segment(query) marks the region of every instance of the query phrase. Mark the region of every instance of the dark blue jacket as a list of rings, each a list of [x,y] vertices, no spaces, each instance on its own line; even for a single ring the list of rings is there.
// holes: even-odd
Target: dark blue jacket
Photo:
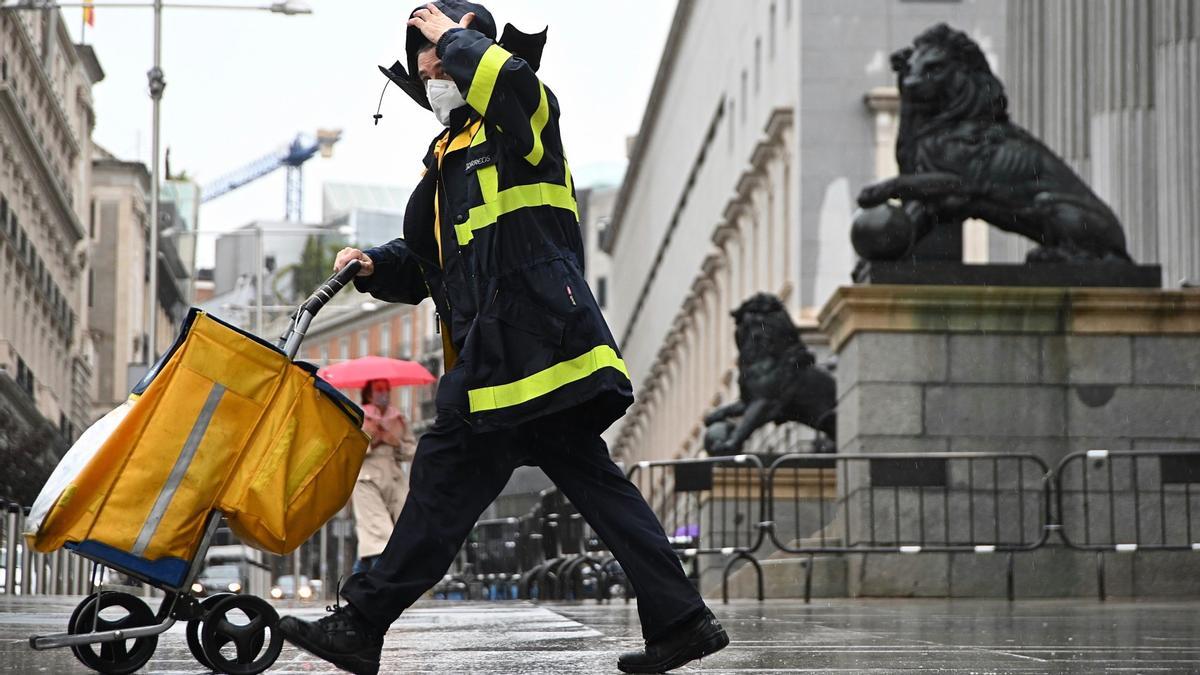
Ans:
[[[584,277],[584,256],[573,184],[559,134],[557,100],[526,61],[508,52],[485,34],[467,28],[448,31],[437,47],[445,71],[455,80],[469,106],[457,111],[445,136],[483,117],[481,129],[452,162],[447,154],[440,173],[431,151],[425,158],[426,172],[410,198],[404,221],[404,237],[364,251],[375,262],[375,274],[357,279],[357,288],[382,300],[415,304],[431,296],[458,356],[438,388],[438,412],[458,412],[478,431],[504,428],[563,409],[580,407],[580,423],[603,430],[632,403],[632,387],[618,348]],[[434,235],[434,201],[442,182],[441,214],[444,264],[440,262]]]

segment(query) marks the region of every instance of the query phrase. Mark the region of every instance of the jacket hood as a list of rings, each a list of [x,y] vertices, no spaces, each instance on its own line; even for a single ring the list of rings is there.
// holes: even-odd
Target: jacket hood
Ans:
[[[417,51],[428,41],[417,27],[407,27],[405,45],[407,69],[397,60],[389,69],[379,65],[379,70],[424,109],[431,109],[424,86],[417,72]],[[527,62],[534,71],[538,69],[547,34],[547,28],[536,34],[525,33],[507,23],[498,44]],[[481,4],[464,0],[439,0],[432,3],[449,18],[457,22],[469,12],[476,15],[469,28],[495,41],[497,37],[497,29],[495,21],[489,10]],[[426,6],[422,4],[414,8],[413,12]]]

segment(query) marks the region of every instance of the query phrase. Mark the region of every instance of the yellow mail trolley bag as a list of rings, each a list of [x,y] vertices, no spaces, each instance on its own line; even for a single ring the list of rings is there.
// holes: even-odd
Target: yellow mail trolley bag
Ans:
[[[45,485],[26,519],[26,539],[36,551],[49,552],[65,547],[99,565],[112,568],[167,591],[156,616],[139,597],[117,591],[90,594],[76,609],[66,633],[30,638],[35,650],[70,646],[85,665],[102,672],[133,672],[150,658],[157,637],[177,620],[186,620],[201,639],[188,645],[198,660],[219,672],[262,672],[274,662],[281,646],[275,610],[259,597],[234,594],[198,602],[190,592],[221,514],[243,543],[280,555],[296,549],[348,502],[368,445],[361,409],[315,375],[315,366],[292,360],[314,315],[360,269],[356,262],[325,282],[297,311],[278,346],[193,308],[174,344],[135,389],[127,401],[90,427],[66,454]],[[243,636],[223,635],[225,614],[235,609],[257,620],[253,626],[271,638],[245,641]],[[129,615],[119,623],[97,618],[101,611],[118,606]],[[132,642],[123,649],[92,649],[94,643]],[[242,640],[235,656],[221,648],[235,638]]]
[[[33,536],[33,547],[47,553],[66,544],[154,561],[174,558],[184,568],[199,544],[209,512],[219,509],[242,542],[279,555],[292,551],[346,504],[369,442],[361,430],[362,413],[353,403],[315,376],[313,368],[293,362],[279,350],[198,310],[192,310],[175,345],[116,413],[120,420],[104,420],[105,438],[80,438],[88,459],[60,490]]]

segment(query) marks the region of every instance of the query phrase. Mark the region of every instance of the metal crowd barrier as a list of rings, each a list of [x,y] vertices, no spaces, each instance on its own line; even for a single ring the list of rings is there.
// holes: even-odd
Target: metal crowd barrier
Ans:
[[[641,462],[626,473],[650,503],[682,560],[691,563],[695,578],[701,556],[725,556],[721,590],[727,602],[729,577],[740,561],[754,567],[759,600],[764,599],[763,572],[757,556],[766,544],[788,554],[806,556],[804,598],[811,599],[815,556],[855,554],[1007,554],[1007,597],[1014,598],[1013,555],[1045,547],[1052,533],[1069,549],[1096,553],[1098,596],[1106,598],[1104,554],[1158,551],[1200,551],[1200,493],[1200,450],[1130,451],[1095,450],[1068,454],[1052,470],[1036,455],[999,453],[793,454],[779,456],[767,466],[755,455]],[[561,493],[552,488],[542,493],[539,504],[523,517],[479,522],[444,581],[435,588],[436,597],[610,600],[620,594],[627,600],[634,595],[617,561]],[[86,594],[92,583],[84,560],[64,550],[45,555],[28,550],[20,533],[29,508],[0,498],[0,593],[11,595]],[[354,560],[350,521],[340,518],[330,522],[288,560],[272,562],[270,574],[302,574],[323,580],[323,595],[330,597]],[[264,596],[268,589],[247,589]]]
[[[37,553],[26,547],[22,533],[25,518],[30,508],[13,501],[0,498],[0,534],[0,593],[8,595],[82,595],[87,593],[91,584],[85,560],[62,550],[49,554]]]
[[[764,508],[766,489],[764,467],[758,455],[743,455],[639,462],[628,470],[627,476],[642,493],[658,517],[669,539],[684,561],[692,561],[694,578],[698,576],[699,556],[720,555],[726,557],[721,579],[723,598],[728,601],[728,580],[737,562],[744,561],[755,569],[759,601],[764,599],[763,570],[754,554],[764,542]]]
[[[1104,553],[1129,553],[1152,551],[1200,551],[1200,496],[1192,486],[1200,486],[1200,450],[1133,451],[1091,450],[1069,454],[1061,460],[1053,473],[1058,519],[1057,530],[1064,545],[1076,550],[1096,552],[1097,593],[1102,600],[1106,597]]]
[[[915,554],[924,552],[986,554],[1007,553],[1007,597],[1014,597],[1013,553],[1041,548],[1048,536],[1050,520],[1049,468],[1039,457],[1029,454],[972,453],[871,453],[847,455],[790,454],[779,457],[769,466],[766,528],[771,540],[781,551],[809,556],[805,569],[805,599],[811,599],[812,577],[816,554],[875,553]]]

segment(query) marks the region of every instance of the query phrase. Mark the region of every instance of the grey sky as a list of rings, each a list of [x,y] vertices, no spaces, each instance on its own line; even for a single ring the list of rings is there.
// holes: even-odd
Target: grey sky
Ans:
[[[286,17],[263,12],[168,10],[164,15],[163,65],[168,82],[163,104],[163,143],[171,148],[172,171],[185,170],[203,184],[275,149],[301,131],[314,132],[318,128],[342,128],[345,134],[330,160],[314,159],[306,165],[305,219],[320,218],[320,185],[325,181],[413,185],[420,169],[419,160],[438,125],[429,112],[419,108],[393,86],[384,99],[383,119],[377,128],[372,119],[384,79],[375,65],[387,65],[403,55],[403,21],[416,2],[375,0],[311,0],[313,16]],[[574,167],[624,160],[625,138],[636,133],[674,9],[673,0],[608,0],[592,2],[538,0],[494,0],[486,3],[501,27],[508,21],[528,32],[551,26],[540,75],[562,101],[564,142]],[[122,158],[149,160],[151,110],[144,77],[152,62],[152,15],[147,11],[97,7],[95,27],[88,27],[86,41],[94,46],[107,77],[94,91],[98,118],[95,139]],[[227,230],[257,219],[283,219],[285,174],[283,170],[201,208],[202,230]],[[80,10],[63,10],[72,31],[79,36]],[[239,0],[240,4],[266,4],[264,0]],[[205,237],[200,248],[210,249],[212,237]]]

